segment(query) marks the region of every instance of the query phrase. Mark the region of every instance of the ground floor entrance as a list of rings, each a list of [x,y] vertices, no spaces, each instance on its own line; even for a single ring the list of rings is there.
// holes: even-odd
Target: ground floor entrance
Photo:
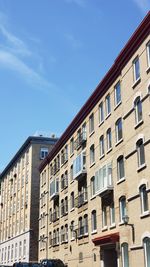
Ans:
[[[102,248],[103,260],[103,267],[118,267],[117,260],[117,253],[115,248],[111,248],[108,246],[109,247]]]

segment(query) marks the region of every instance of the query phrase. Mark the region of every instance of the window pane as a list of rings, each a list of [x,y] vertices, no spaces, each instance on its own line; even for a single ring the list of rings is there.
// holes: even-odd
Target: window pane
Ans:
[[[121,90],[120,83],[119,81],[115,87],[115,104],[117,105],[121,100]]]
[[[146,266],[144,267],[150,267],[150,237],[149,239],[148,237],[144,239],[144,250],[145,260]]]
[[[128,249],[128,245],[129,244],[125,243],[123,244],[122,245],[122,263],[123,267],[129,267],[129,262]]]

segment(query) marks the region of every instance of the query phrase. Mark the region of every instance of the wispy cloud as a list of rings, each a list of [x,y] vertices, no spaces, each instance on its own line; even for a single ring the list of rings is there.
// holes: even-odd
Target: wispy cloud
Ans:
[[[148,11],[150,8],[150,1],[148,0],[133,0],[133,1],[142,12],[144,13],[148,12]]]
[[[65,38],[69,44],[70,44],[73,49],[77,49],[82,47],[83,45],[81,41],[77,39],[74,35],[69,33],[70,34],[65,34],[65,36],[64,34]]]
[[[7,18],[4,14],[0,12],[0,36],[1,40],[0,47],[0,67],[14,71],[22,77],[25,81],[39,90],[39,89],[43,91],[47,91],[47,89],[52,88],[54,85],[48,81],[43,77],[44,70],[43,63],[40,59],[39,55],[36,57],[35,52],[34,53],[30,47],[20,38],[11,32],[7,24]],[[36,62],[36,69],[32,67],[31,66],[31,62],[36,58],[37,58],[39,62]],[[30,64],[28,63],[29,58],[30,60]],[[37,67],[40,66],[39,68]]]
[[[66,3],[72,3],[78,5],[80,7],[85,7],[85,0],[65,0]]]
[[[40,89],[43,91],[47,91],[45,90],[54,86],[55,85],[51,84],[47,81],[35,71],[21,60],[17,57],[9,52],[0,50],[0,67],[6,68],[10,70],[12,70],[18,73],[25,79],[27,83],[34,85],[38,90]]]

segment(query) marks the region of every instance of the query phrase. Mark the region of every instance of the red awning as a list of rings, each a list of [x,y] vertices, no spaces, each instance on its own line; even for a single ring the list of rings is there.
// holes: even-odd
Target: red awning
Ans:
[[[114,233],[98,237],[92,240],[93,242],[96,246],[99,245],[109,244],[113,244],[119,241],[119,233],[117,232],[118,233]]]

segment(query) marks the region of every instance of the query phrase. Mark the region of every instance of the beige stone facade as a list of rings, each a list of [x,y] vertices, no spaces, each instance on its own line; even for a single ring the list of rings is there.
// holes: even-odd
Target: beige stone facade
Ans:
[[[89,266],[102,267],[135,267],[139,266],[146,267],[150,266],[150,31],[150,12],[121,52],[110,70],[61,137],[52,151],[48,156],[48,160],[43,162],[40,167],[40,199],[39,222],[39,260],[46,258],[60,258],[70,267],[85,267]]]
[[[40,163],[50,151],[58,139],[39,137],[29,137],[22,146],[1,174],[0,177],[1,192],[0,197],[0,264],[11,266],[16,261],[38,261],[38,224],[39,202],[39,185],[40,177],[38,168]]]

